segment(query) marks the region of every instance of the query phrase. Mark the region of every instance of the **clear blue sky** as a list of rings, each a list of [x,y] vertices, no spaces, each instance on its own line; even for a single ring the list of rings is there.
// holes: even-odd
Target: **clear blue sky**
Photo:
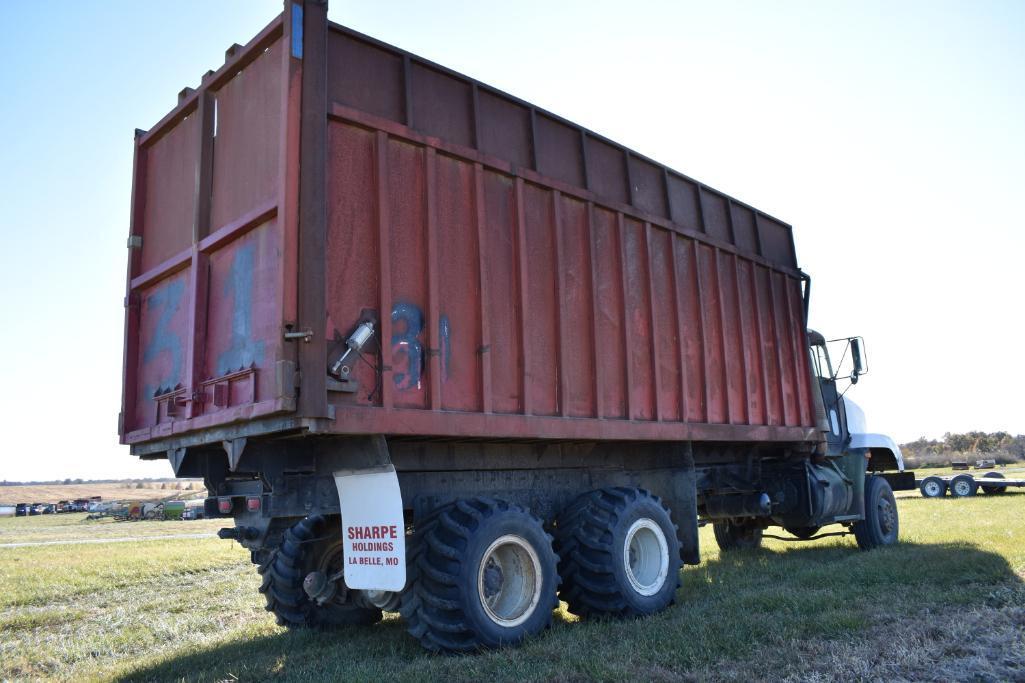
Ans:
[[[867,410],[871,428],[904,440],[975,428],[1025,432],[1022,358],[1025,230],[1025,2],[693,2],[335,3],[330,18],[473,76],[577,121],[794,224],[800,263],[814,280],[811,325],[829,336],[865,335],[872,372],[849,394]],[[165,475],[167,463],[140,464],[115,442],[120,390],[123,291],[133,129],[149,127],[171,108],[179,90],[222,62],[225,47],[247,41],[281,9],[280,1],[251,1],[0,2],[0,25],[9,28],[0,44],[0,132],[0,321],[0,479]]]

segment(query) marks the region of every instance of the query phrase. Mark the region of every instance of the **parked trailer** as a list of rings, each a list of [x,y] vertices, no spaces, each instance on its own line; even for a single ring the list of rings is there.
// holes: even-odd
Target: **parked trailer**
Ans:
[[[985,494],[993,495],[1005,493],[1009,487],[1025,487],[1025,479],[1008,479],[1000,472],[990,471],[978,479],[970,474],[964,474],[941,476],[927,476],[918,483],[918,487],[923,497],[930,498],[942,497],[949,491],[951,496],[957,498],[973,496],[981,490]]]
[[[841,525],[865,549],[897,542],[899,522],[891,487],[914,486],[892,439],[867,432],[863,412],[837,388],[868,369],[860,338],[838,340],[853,365],[847,374],[833,367],[826,339],[806,327],[811,280],[798,268],[790,225],[535,106],[327,20],[325,2],[288,1],[284,12],[245,46],[231,46],[222,67],[180,93],[178,105],[149,131],[137,131],[127,283],[121,440],[143,459],[168,458],[177,477],[204,477],[207,515],[235,519],[220,535],[245,545],[260,568],[268,608],[288,627],[371,623],[398,609],[415,637],[431,650],[460,651],[517,643],[548,625],[559,596],[581,617],[646,615],[667,607],[676,592],[681,563],[698,563],[698,519],[711,520],[721,549],[755,548],[770,525],[809,539],[826,525]]]

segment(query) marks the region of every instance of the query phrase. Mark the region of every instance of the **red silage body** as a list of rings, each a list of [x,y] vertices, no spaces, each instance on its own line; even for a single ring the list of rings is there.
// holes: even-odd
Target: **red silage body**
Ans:
[[[499,438],[809,442],[817,440],[801,287],[790,226],[531,105],[332,23],[299,39],[292,30],[295,12],[286,12],[244,47],[230,49],[226,65],[180,96],[179,106],[152,129],[137,135],[128,285],[122,440],[143,455],[190,443],[285,431]],[[325,372],[358,322],[375,320],[375,339],[354,368],[358,391],[340,391]]]

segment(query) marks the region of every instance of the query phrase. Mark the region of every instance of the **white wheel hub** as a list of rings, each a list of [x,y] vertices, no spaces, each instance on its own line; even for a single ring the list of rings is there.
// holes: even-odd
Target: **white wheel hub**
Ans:
[[[936,482],[931,481],[926,484],[926,491],[929,496],[934,497],[938,497],[940,493],[940,485]]]
[[[660,592],[667,578],[669,566],[668,545],[664,532],[656,522],[648,518],[640,518],[633,523],[626,534],[623,550],[623,559],[627,577],[633,589],[642,596],[650,596]]]
[[[497,538],[483,554],[478,573],[478,592],[481,603],[486,613],[495,623],[504,627],[514,627],[523,623],[532,615],[540,601],[542,589],[542,571],[538,554],[529,542],[521,536],[509,534]]]
[[[955,488],[958,494],[962,496],[967,496],[970,491],[970,485],[968,482],[961,480],[963,481],[959,481],[955,484]]]

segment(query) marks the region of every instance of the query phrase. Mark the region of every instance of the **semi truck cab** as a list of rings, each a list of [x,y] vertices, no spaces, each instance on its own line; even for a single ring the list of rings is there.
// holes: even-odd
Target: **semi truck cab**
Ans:
[[[828,340],[819,332],[809,329],[808,336],[813,374],[817,380],[822,398],[824,426],[826,435],[827,455],[835,457],[849,451],[861,451],[865,453],[867,471],[883,477],[889,482],[893,490],[910,490],[915,488],[914,472],[905,471],[901,450],[890,436],[868,432],[866,414],[845,392],[858,382],[860,377],[868,372],[868,360],[864,338],[851,337]],[[834,356],[829,352],[832,346]]]

